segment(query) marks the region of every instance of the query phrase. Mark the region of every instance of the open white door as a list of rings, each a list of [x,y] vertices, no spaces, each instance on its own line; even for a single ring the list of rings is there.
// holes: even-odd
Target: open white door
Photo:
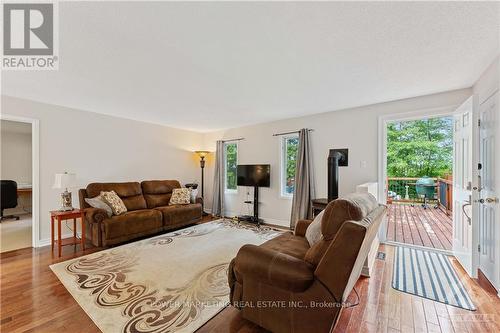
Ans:
[[[500,119],[499,115],[500,111],[500,93],[497,91],[479,105],[479,116],[480,124],[479,135],[480,139],[479,146],[479,159],[481,167],[479,171],[480,178],[479,187],[479,248],[479,268],[488,279],[498,290],[500,287],[500,259],[500,211],[498,202],[500,187],[500,176],[499,165],[500,161],[494,154],[499,152]]]
[[[453,169],[453,251],[454,255],[469,275],[472,275],[472,219],[471,221],[472,207],[471,203],[472,197],[472,131],[473,109],[472,96],[456,110],[454,117],[454,136]]]

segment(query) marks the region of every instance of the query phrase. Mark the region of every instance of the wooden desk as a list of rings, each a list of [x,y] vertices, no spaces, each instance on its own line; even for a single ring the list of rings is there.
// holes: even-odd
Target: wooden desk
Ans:
[[[85,214],[84,210],[76,209],[70,211],[51,211],[51,239],[52,253],[57,242],[58,250],[58,257],[61,257],[62,246],[70,245],[74,245],[81,244],[82,251],[85,250]],[[61,227],[62,221],[73,219],[73,237],[64,239],[62,239]],[[81,228],[81,239],[78,239],[77,236],[76,222],[77,218],[80,218]],[[57,221],[58,240],[55,241],[54,228],[55,221]]]
[[[17,189],[18,203],[18,207],[22,209],[24,213],[31,213],[32,209],[32,188],[30,187],[18,187]]]

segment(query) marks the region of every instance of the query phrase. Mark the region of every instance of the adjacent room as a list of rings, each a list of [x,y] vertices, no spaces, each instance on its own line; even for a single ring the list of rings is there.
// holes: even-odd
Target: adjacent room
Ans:
[[[1,110],[0,332],[298,333],[425,332],[457,333],[500,332],[500,163],[496,155],[500,146],[500,1],[359,2],[355,1],[8,1],[2,1]]]
[[[32,134],[32,124],[14,121],[1,120],[0,126],[1,144],[1,189],[0,252],[4,252],[33,246],[32,245]]]

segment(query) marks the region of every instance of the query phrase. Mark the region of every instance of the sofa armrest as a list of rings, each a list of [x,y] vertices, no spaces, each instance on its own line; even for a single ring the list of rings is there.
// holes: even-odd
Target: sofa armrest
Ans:
[[[311,220],[300,220],[296,222],[294,233],[295,236],[299,236],[304,237],[306,233],[306,231],[308,227],[313,221]]]
[[[87,219],[90,223],[101,223],[104,219],[108,218],[106,211],[102,209],[96,208],[87,208],[83,211],[85,211],[85,215]]]
[[[311,285],[314,279],[313,268],[309,263],[286,254],[281,253],[255,245],[247,244],[240,249],[236,257],[235,264],[235,269],[243,279],[248,276],[258,280],[263,283],[287,290],[297,292],[303,291]]]

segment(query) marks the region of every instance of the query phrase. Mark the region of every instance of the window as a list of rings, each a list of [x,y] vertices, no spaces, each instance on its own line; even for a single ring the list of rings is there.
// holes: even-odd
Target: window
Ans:
[[[292,136],[286,136],[282,137],[282,147],[281,184],[281,195],[285,197],[292,197],[294,192],[295,180],[295,175],[297,156],[298,147],[299,141],[298,135],[294,135]]]
[[[225,171],[225,191],[230,192],[236,191],[237,189],[237,143],[228,142],[224,144]]]

